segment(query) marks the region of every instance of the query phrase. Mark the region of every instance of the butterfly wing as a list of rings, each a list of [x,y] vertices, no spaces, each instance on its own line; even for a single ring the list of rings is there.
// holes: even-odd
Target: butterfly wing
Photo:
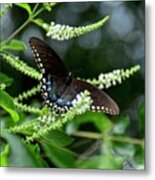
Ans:
[[[35,57],[35,61],[37,62],[39,68],[44,75],[49,74],[53,77],[58,78],[64,77],[65,78],[68,74],[68,72],[63,63],[59,57],[56,53],[51,47],[46,44],[41,40],[35,37],[31,37],[29,41],[29,43]]]
[[[72,83],[66,90],[63,94],[62,93],[61,99],[65,99],[63,98],[68,97],[70,98],[70,101],[74,99],[76,96],[76,95],[85,90],[88,90],[90,93],[91,98],[93,101],[93,103],[91,107],[91,110],[94,111],[104,112],[112,115],[116,115],[119,114],[119,108],[115,101],[109,96],[106,93],[92,85],[83,81],[79,80],[73,79]]]

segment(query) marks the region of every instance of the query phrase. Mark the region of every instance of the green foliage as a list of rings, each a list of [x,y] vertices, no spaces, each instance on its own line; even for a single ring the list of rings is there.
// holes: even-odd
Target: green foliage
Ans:
[[[41,139],[44,141],[45,141],[49,144],[57,146],[59,146],[63,147],[68,145],[72,143],[74,140],[73,138],[67,135],[60,131],[54,130],[50,131],[49,132],[44,134]]]
[[[9,77],[5,74],[1,72],[0,73],[0,84],[5,84],[6,86],[10,86],[12,84],[13,80],[13,79]]]
[[[22,51],[26,50],[26,46],[23,42],[16,39],[12,39],[14,40],[11,40],[9,44],[3,46],[2,49],[3,50],[11,50]]]
[[[48,142],[49,141],[43,141],[42,139],[41,143],[50,160],[55,166],[63,168],[67,167],[70,168],[74,168],[75,166],[75,157],[74,153],[67,149],[59,146],[57,146]]]
[[[0,90],[0,107],[1,107],[10,114],[12,118],[15,122],[19,120],[19,116],[15,109],[13,100],[9,95],[9,94],[2,90]]]
[[[54,6],[58,3],[54,2],[50,2],[52,3],[43,3],[43,7],[48,11],[51,11],[53,6]]]
[[[6,166],[7,168],[8,164],[8,157],[10,149],[9,145],[5,145],[4,149],[2,149],[4,150],[0,152],[0,167],[5,167]]]
[[[121,169],[122,167],[122,160],[117,157],[111,155],[107,156],[109,155],[105,155],[103,156],[99,156],[93,157],[89,159],[83,161],[78,164],[79,167],[82,168],[87,168],[91,169],[89,168],[95,169],[93,168],[98,169]]]
[[[104,131],[108,131],[112,128],[112,124],[110,120],[107,116],[102,113],[98,113],[98,115],[95,115],[97,114],[92,112],[88,112],[86,113],[85,113],[79,116],[75,117],[74,121],[71,122],[67,127],[67,131],[69,134],[72,133],[76,132],[79,129],[80,125],[87,123],[93,123],[97,129],[103,133]]]
[[[0,113],[1,117],[0,121],[1,125],[1,137],[5,140],[0,142],[2,146],[0,153],[1,162],[1,166],[40,167],[82,168],[113,169],[125,169],[124,162],[131,161],[135,169],[144,169],[144,120],[145,110],[143,104],[137,112],[138,123],[141,139],[137,139],[133,137],[129,137],[127,132],[132,120],[128,115],[122,115],[114,118],[114,121],[111,121],[112,118],[102,113],[97,113],[89,112],[89,108],[92,103],[89,92],[85,91],[78,95],[74,106],[66,113],[57,116],[54,110],[46,107],[42,108],[39,102],[34,103],[32,99],[40,90],[40,85],[37,85],[23,92],[16,97],[12,97],[8,92],[6,87],[12,87],[13,79],[10,74],[0,73],[0,107],[1,105]],[[32,5],[27,3],[23,3],[14,5],[27,11],[28,17],[26,21],[18,28],[5,40],[1,41],[1,47],[0,56],[1,60],[7,63],[14,68],[20,73],[26,75],[30,78],[39,81],[41,78],[41,73],[26,63],[18,57],[11,51],[23,51],[27,48],[21,40],[16,39],[17,35],[28,26],[29,23],[33,23],[40,28],[42,28],[47,32],[46,36],[50,36],[52,39],[61,40],[67,40],[74,37],[78,37],[102,27],[108,21],[109,15],[95,23],[89,25],[77,27],[73,27],[66,25],[60,25],[53,22],[49,24],[39,17],[42,12],[51,13],[54,7],[57,3],[45,3]],[[111,72],[99,75],[97,79],[86,79],[84,80],[102,89],[108,88],[122,83],[126,79],[130,77],[141,69],[139,65],[135,65],[128,69],[118,69]],[[14,6],[9,4],[4,6],[1,16],[6,13],[8,8]],[[95,141],[98,145],[92,145]],[[31,105],[26,104],[27,100]]]
[[[3,134],[2,132],[3,139],[4,137],[7,141],[9,145],[11,150],[8,157],[8,162],[9,166],[16,167],[46,167],[46,164],[41,157],[40,154],[38,145],[31,145],[24,142],[21,138],[16,135],[9,133],[4,132]]]
[[[37,18],[32,21],[35,23],[37,24],[35,25],[42,26],[44,22],[41,18]]]
[[[15,5],[18,6],[26,10],[30,16],[32,13],[31,6],[27,3],[19,3]]]
[[[37,120],[37,124],[36,122],[34,126],[32,126],[34,132],[31,136],[26,139],[30,141],[31,141],[42,136],[48,132],[52,129],[54,130],[56,129],[60,129],[65,124],[70,121],[77,115],[79,115],[87,111],[89,108],[92,102],[90,99],[88,91],[84,91],[76,102],[74,106],[67,112],[63,114],[58,115],[52,110],[48,108],[42,109],[42,111],[40,111],[40,115]],[[14,127],[11,130],[11,131],[16,132],[21,132],[27,128],[28,124],[25,125]],[[31,125],[31,122],[30,123]]]

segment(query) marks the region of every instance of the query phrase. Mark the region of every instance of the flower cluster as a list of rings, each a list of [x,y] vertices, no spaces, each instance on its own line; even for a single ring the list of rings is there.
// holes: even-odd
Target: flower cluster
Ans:
[[[60,114],[60,115],[55,113],[54,111],[49,110],[47,114],[47,111],[46,114],[41,117],[40,116],[38,120],[42,123],[40,124],[44,123],[45,126],[48,126],[56,121],[56,119],[61,118],[59,119],[64,119],[59,122],[68,121],[68,119],[72,119],[75,115],[79,115],[85,112],[89,109],[92,102],[92,101],[89,95],[91,94],[86,90],[85,91],[80,93],[81,94],[78,94],[74,100],[73,105],[74,106],[70,108],[70,110],[65,113]]]
[[[38,92],[40,92],[40,84],[38,85],[35,87],[34,87],[31,89],[27,91],[22,93],[23,94],[18,94],[20,95],[16,98],[14,98],[18,101],[21,101],[25,99],[27,99],[32,96],[36,94]]]
[[[36,119],[32,121],[25,123],[21,125],[14,126],[13,128],[9,129],[9,132],[16,132],[20,133],[24,132],[28,129],[33,131],[33,133],[32,135],[27,137],[27,140],[30,141],[35,140],[33,139],[38,138],[46,133],[52,129],[59,129],[65,124],[71,120],[77,115],[79,115],[89,110],[92,103],[92,101],[90,97],[90,93],[87,91],[81,92],[83,93],[78,94],[74,103],[74,106],[68,111],[64,114],[59,115],[50,109],[45,107],[44,109],[40,110],[39,114],[41,115]]]
[[[34,127],[34,131],[35,131],[31,137],[28,137],[28,140],[32,140],[39,137],[48,131],[52,129],[58,129],[62,127],[63,125],[64,124],[68,122],[73,119],[76,115],[78,115],[82,114],[88,110],[89,110],[92,103],[92,101],[90,97],[90,93],[88,91],[84,91],[76,96],[75,100],[74,105],[71,109],[64,114],[58,115],[57,113],[56,115],[54,111],[51,111],[51,109],[45,112],[45,114],[44,114],[38,118],[38,122]]]
[[[14,100],[14,105],[19,109],[24,112],[27,112],[35,114],[40,114],[41,111],[40,110],[38,107],[29,106],[25,104],[18,102],[15,98]]]
[[[41,79],[41,74],[33,68],[28,66],[26,63],[19,59],[20,58],[9,53],[4,52],[0,52],[0,56],[9,64],[17,70],[28,76],[37,80]]]
[[[106,16],[106,17],[99,21],[93,24],[88,25],[79,27],[73,27],[66,25],[55,24],[55,22],[51,22],[51,24],[43,23],[42,26],[47,32],[46,36],[53,38],[51,39],[62,40],[66,40],[70,39],[74,37],[77,37],[92,31],[97,29],[104,25],[107,21],[109,18],[109,16]]]
[[[112,87],[110,86],[114,86],[118,84],[121,84],[123,80],[127,79],[128,78],[132,75],[140,70],[140,65],[136,65],[134,66],[129,69],[123,70],[125,69],[118,69],[111,71],[113,72],[105,73],[103,75],[103,73],[98,76],[98,79],[95,79],[95,78],[92,80],[88,79],[84,81],[87,81],[89,83],[90,83],[96,86],[101,89],[106,89]]]

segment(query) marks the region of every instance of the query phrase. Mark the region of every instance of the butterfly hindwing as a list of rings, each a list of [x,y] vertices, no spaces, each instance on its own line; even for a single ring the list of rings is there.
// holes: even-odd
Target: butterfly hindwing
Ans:
[[[103,91],[88,83],[80,80],[74,80],[73,82],[75,90],[77,93],[82,92],[85,90],[88,90],[90,93],[91,98],[93,101],[93,103],[90,110],[103,112],[113,115],[119,114],[119,109],[115,101]]]

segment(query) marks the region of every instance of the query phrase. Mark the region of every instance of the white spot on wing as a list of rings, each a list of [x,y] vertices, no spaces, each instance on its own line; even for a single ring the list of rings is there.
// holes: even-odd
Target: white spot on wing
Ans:
[[[44,74],[45,73],[45,69],[43,68],[42,67],[41,72]]]
[[[42,82],[45,83],[46,83],[46,78],[42,78]]]
[[[43,68],[43,64],[41,63],[39,63],[40,68]]]

